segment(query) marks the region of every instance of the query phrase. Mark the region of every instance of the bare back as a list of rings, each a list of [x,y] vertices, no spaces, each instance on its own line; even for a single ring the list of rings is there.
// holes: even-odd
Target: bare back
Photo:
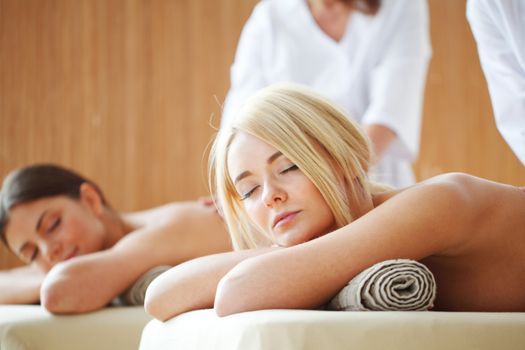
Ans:
[[[415,187],[438,182],[449,182],[459,185],[465,200],[456,207],[452,205],[449,210],[464,214],[456,220],[463,221],[459,235],[459,244],[451,246],[421,261],[431,269],[436,278],[438,288],[436,309],[448,310],[525,311],[525,238],[525,190],[513,186],[505,185],[463,174],[451,174],[434,178]]]
[[[81,256],[55,266],[46,277],[41,290],[42,302],[48,310],[58,313],[74,313],[91,311],[102,307],[130,286],[139,277],[151,268],[161,265],[174,265],[200,256],[229,250],[229,242],[227,233],[220,217],[213,208],[196,202],[178,202],[141,212],[122,215],[128,233],[109,249]]]

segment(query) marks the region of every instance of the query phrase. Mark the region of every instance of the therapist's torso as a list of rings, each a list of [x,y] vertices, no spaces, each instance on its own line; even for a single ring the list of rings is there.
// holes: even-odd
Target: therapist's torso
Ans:
[[[382,93],[381,86],[391,84],[380,82],[382,73],[390,68],[382,66],[386,57],[392,57],[392,43],[407,0],[382,1],[382,7],[376,15],[370,16],[355,11],[351,13],[344,36],[338,42],[327,35],[316,23],[305,0],[265,0],[258,4],[246,26],[252,26],[252,32],[258,32],[260,36],[247,43],[248,38],[241,37],[240,50],[249,51],[252,44],[253,50],[258,52],[258,66],[251,67],[241,62],[235,62],[232,68],[232,89],[227,97],[224,118],[229,118],[247,95],[254,92],[249,90],[280,82],[293,82],[310,87],[337,103],[347,111],[351,117],[362,123],[381,123],[392,129],[399,136],[371,172],[371,179],[400,187],[412,184],[414,180],[411,163],[417,153],[419,142],[421,101],[404,101],[403,82],[397,81],[397,89],[384,86]],[[382,108],[402,116],[383,120],[367,119],[367,112],[373,113],[370,109],[376,110],[378,114],[384,114]],[[258,70],[258,79],[244,87],[236,82],[250,79],[244,69]],[[394,111],[400,103],[416,105]],[[421,55],[427,59],[430,55],[430,44]],[[403,120],[408,113],[415,113],[419,115]],[[390,79],[396,75],[385,72],[385,79]],[[399,78],[411,73],[398,71]],[[426,61],[423,74],[426,75]],[[422,93],[416,99],[422,100]],[[392,70],[400,69],[393,65]]]

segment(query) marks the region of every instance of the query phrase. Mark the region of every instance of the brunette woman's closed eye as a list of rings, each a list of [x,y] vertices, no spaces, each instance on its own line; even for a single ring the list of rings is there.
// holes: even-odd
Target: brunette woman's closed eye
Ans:
[[[39,252],[38,248],[35,247],[32,253],[30,259],[29,257],[29,262],[31,263],[35,261],[38,256]]]
[[[61,217],[58,217],[54,219],[54,220],[51,224],[46,231],[47,235],[48,234],[52,233],[55,229],[57,229],[61,223]]]
[[[32,244],[27,243],[23,248],[18,256],[24,263],[29,264],[35,261],[38,256],[39,252],[37,247]]]

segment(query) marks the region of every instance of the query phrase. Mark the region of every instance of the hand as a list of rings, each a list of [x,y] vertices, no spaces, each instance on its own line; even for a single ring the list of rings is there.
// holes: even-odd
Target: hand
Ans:
[[[363,128],[365,132],[368,136],[371,142],[374,153],[371,160],[372,165],[376,164],[381,158],[383,154],[388,148],[395,139],[397,137],[394,131],[387,127],[379,124],[371,124],[367,125],[364,125]]]
[[[219,214],[222,218],[223,217],[219,206],[218,207],[212,197],[199,197],[197,201],[203,205],[204,206],[208,208],[214,207],[215,208],[215,212]]]

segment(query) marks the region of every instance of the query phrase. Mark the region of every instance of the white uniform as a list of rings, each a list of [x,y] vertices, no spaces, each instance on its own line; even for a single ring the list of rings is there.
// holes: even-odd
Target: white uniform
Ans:
[[[231,88],[225,100],[222,125],[230,119],[244,99],[257,90],[272,83],[287,81],[309,86],[341,105],[351,116],[363,124],[381,124],[393,130],[398,135],[370,175],[374,180],[397,186],[406,186],[415,182],[411,164],[418,154],[421,120],[421,113],[428,62],[431,55],[428,20],[428,8],[425,0],[384,0],[378,13],[374,16],[368,16],[358,12],[351,13],[344,36],[339,42],[335,41],[319,28],[312,15],[305,0],[263,0],[257,5],[242,32],[231,73]]]
[[[488,85],[497,126],[501,134],[522,163],[525,164],[525,0],[469,0],[467,4],[467,16],[478,47],[478,51],[481,63]]]

